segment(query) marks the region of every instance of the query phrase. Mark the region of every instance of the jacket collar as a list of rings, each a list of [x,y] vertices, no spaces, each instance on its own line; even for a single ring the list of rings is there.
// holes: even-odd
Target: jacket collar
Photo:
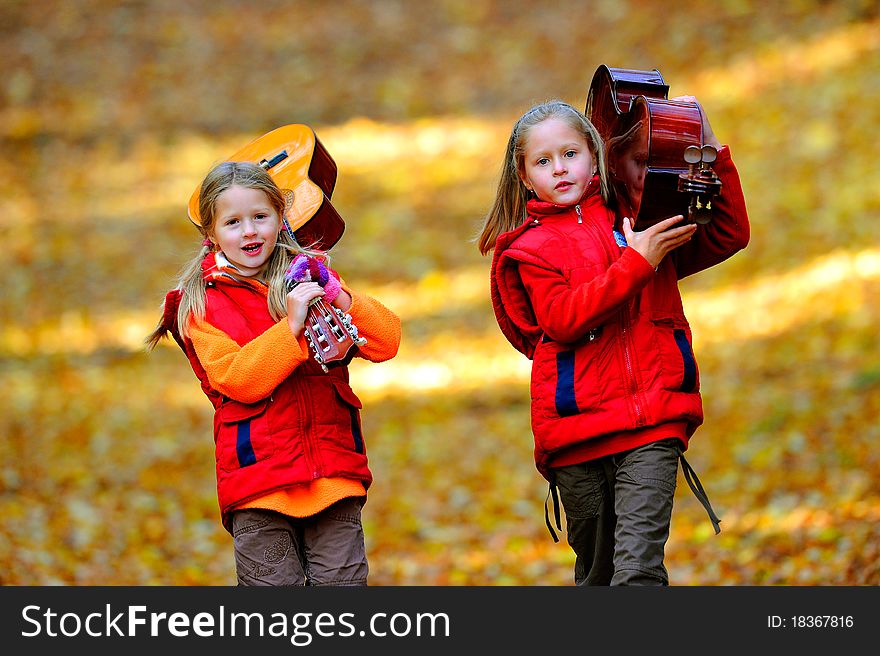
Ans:
[[[565,213],[572,210],[573,206],[559,205],[541,200],[536,198],[532,198],[527,203],[527,211],[530,217],[541,219]],[[603,202],[600,191],[601,187],[600,183],[599,176],[595,175],[588,185],[583,195],[578,203],[582,208]]]
[[[212,251],[206,255],[201,264],[203,278],[207,281],[215,281],[224,279],[248,285],[253,287],[265,293],[268,287],[264,281],[256,278],[241,276],[239,270],[231,263],[227,259],[221,251],[216,252]]]
[[[220,271],[216,259],[216,253],[211,250],[202,261],[201,266],[202,274],[204,279],[208,280],[220,274]]]

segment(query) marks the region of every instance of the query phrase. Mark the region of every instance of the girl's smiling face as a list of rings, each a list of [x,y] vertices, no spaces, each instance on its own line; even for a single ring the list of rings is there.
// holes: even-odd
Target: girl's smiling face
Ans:
[[[239,269],[244,276],[251,277],[258,276],[275,248],[281,226],[281,218],[271,204],[268,196],[263,190],[234,185],[218,196],[215,205],[215,219],[211,237],[229,261]]]
[[[568,206],[576,204],[582,197],[595,172],[596,165],[586,137],[564,120],[551,117],[532,127],[526,136],[523,162],[520,177],[527,188],[535,193],[539,199],[559,205]]]

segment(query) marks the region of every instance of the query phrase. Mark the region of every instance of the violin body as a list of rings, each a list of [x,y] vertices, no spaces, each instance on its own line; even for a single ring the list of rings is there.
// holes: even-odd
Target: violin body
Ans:
[[[337,168],[334,161],[311,127],[301,124],[291,124],[273,130],[243,146],[224,161],[250,162],[262,165],[288,197],[287,210],[284,218],[300,246],[326,251],[338,242],[345,229],[344,221],[332,205],[330,200],[337,176]],[[198,210],[199,186],[191,196],[188,206],[188,216],[196,225],[200,224]]]
[[[636,229],[641,230],[671,216],[682,214],[688,220],[705,223],[710,215],[703,209],[720,190],[720,184],[705,165],[698,172],[693,162],[685,157],[686,150],[691,146],[703,147],[703,120],[701,107],[696,103],[668,99],[669,87],[658,70],[645,71],[633,69],[610,68],[602,64],[594,74],[588,93],[585,113],[597,129],[605,144],[610,182],[617,198],[619,223],[624,216],[633,218]],[[705,164],[713,162],[715,157],[707,149]],[[705,183],[693,182],[695,178],[705,178]]]

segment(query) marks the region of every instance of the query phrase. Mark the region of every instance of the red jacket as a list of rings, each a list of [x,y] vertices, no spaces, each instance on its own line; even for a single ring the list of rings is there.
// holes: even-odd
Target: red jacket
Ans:
[[[720,150],[715,169],[722,181],[722,195],[714,201],[714,221],[699,227],[691,241],[669,254],[655,271],[636,250],[618,246],[613,235],[614,213],[604,205],[596,178],[577,207],[562,207],[533,199],[528,204],[528,220],[518,228],[497,237],[491,272],[491,294],[495,314],[502,332],[515,347],[533,360],[531,379],[531,414],[537,469],[546,477],[561,455],[576,453],[583,461],[615,453],[666,437],[680,437],[684,447],[703,419],[698,370],[692,349],[691,331],[684,314],[677,280],[725,260],[748,243],[749,225],[738,174],[726,147]]]
[[[203,363],[190,339],[182,339],[173,324],[180,291],[169,292],[165,306],[165,322],[186,354],[204,390],[215,407],[214,432],[218,498],[224,525],[229,529],[230,511],[239,503],[280,489],[326,476],[358,480],[368,487],[372,480],[362,434],[359,410],[363,406],[349,385],[348,367],[333,367],[326,374],[306,351],[305,341],[293,337],[284,318],[277,322],[269,315],[265,291],[259,283],[237,281],[215,269],[213,253],[208,255],[202,267],[207,281],[205,323],[193,325],[193,337],[198,337]],[[394,357],[400,338],[400,319],[376,300],[349,291],[354,299],[350,313],[360,335],[368,340],[358,355],[376,361]]]

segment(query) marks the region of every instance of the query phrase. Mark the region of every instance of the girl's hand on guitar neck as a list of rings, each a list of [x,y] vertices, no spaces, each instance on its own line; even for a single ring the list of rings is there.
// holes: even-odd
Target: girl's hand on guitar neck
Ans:
[[[657,268],[667,253],[690,240],[697,227],[694,223],[673,227],[685,218],[681,215],[677,215],[661,221],[642,231],[636,232],[632,230],[632,219],[624,217],[622,226],[627,245],[642,255],[652,267]]]
[[[324,295],[324,289],[316,282],[303,282],[296,285],[286,296],[287,314],[288,312],[287,320],[291,331],[295,337],[299,337],[303,332],[309,304],[313,299],[318,298]]]
[[[702,120],[703,144],[700,145],[712,145],[718,150],[722,149],[722,145],[715,135],[713,130],[710,124],[706,112],[695,96],[685,95],[671,99],[673,100],[694,103],[699,107]]]

